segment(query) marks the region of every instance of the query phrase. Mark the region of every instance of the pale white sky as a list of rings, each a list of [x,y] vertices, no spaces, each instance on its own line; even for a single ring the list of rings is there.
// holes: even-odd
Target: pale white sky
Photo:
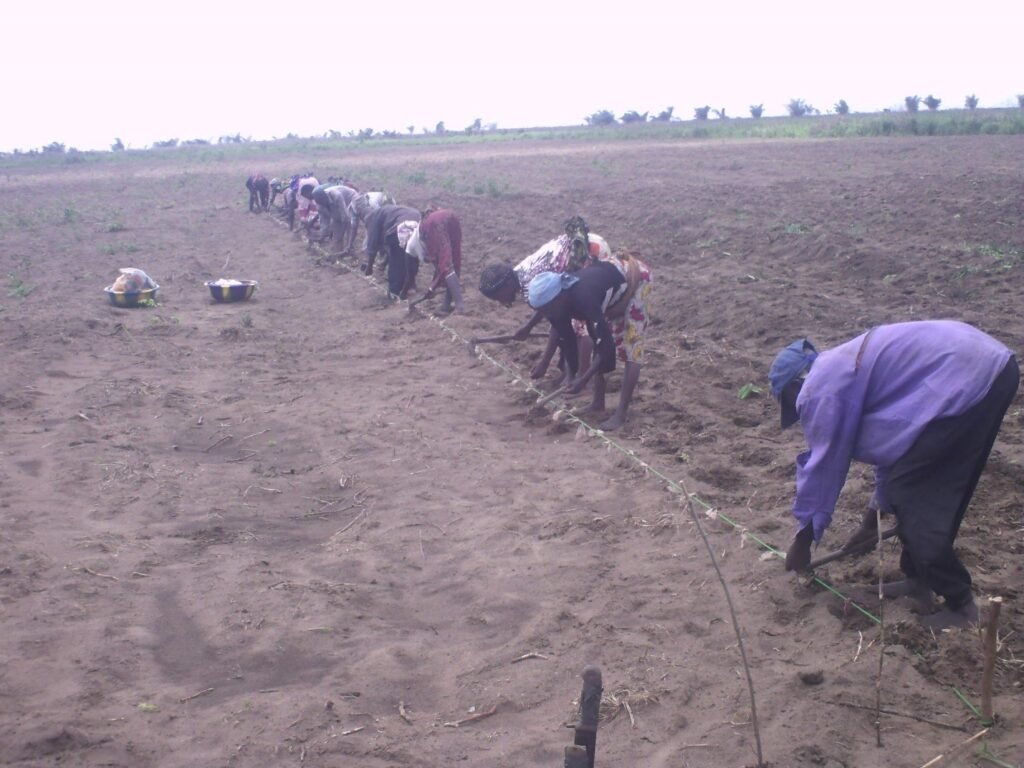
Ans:
[[[58,0],[48,3],[6,3],[2,17],[5,34],[0,50],[0,151],[36,148],[55,140],[80,149],[107,149],[116,136],[137,149],[158,140],[204,138],[240,133],[254,139],[364,129],[406,131],[406,126],[463,129],[478,118],[503,128],[581,124],[595,110],[657,112],[672,105],[678,118],[691,119],[696,106],[724,107],[730,117],[748,117],[750,104],[764,103],[766,116],[784,114],[789,99],[800,98],[824,112],[842,98],[857,112],[902,107],[904,96],[935,94],[946,108],[962,107],[966,94],[978,95],[981,107],[1014,106],[1024,87],[1019,38],[1024,18],[1024,3],[992,0],[860,0],[850,3],[798,0],[718,0],[713,10],[671,0],[545,0],[414,2],[406,0],[220,1]]]

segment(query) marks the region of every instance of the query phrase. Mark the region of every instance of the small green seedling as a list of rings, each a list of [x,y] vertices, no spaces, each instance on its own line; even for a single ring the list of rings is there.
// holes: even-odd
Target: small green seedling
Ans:
[[[761,395],[763,390],[751,382],[749,382],[741,387],[738,392],[738,399],[745,400],[754,395]]]

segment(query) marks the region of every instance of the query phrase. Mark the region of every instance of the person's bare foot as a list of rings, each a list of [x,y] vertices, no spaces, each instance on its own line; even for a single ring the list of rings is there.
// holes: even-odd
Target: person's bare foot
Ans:
[[[920,617],[919,621],[924,627],[935,630],[940,630],[950,628],[962,628],[978,624],[980,619],[979,609],[973,600],[957,609],[945,607],[938,611],[929,615]]]
[[[916,613],[925,614],[931,612],[934,607],[934,594],[932,590],[916,579],[908,578],[906,579],[883,583],[882,588],[883,596],[889,599],[896,599],[904,597],[910,597],[912,602],[911,610]]]
[[[617,411],[600,425],[603,430],[608,431],[613,431],[622,427],[626,420],[625,416],[620,415]]]

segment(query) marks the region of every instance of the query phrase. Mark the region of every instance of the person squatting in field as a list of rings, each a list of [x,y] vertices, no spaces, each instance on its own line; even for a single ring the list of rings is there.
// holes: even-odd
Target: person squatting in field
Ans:
[[[270,202],[270,183],[261,173],[256,173],[249,176],[246,181],[246,187],[249,191],[249,212],[269,211]]]
[[[596,262],[574,273],[542,272],[531,280],[528,287],[528,303],[549,321],[566,366],[561,386],[568,388],[567,394],[578,394],[593,379],[593,399],[585,412],[598,413],[605,411],[606,375],[615,369],[617,358],[624,361],[624,372],[618,406],[613,414],[600,425],[603,430],[616,430],[624,424],[640,372],[647,319],[646,305],[649,297],[650,273],[638,260],[633,260],[639,273],[629,279],[621,267],[610,261]],[[581,327],[591,340],[594,354],[580,356],[578,342]]]
[[[858,530],[843,548],[852,551],[868,550],[877,539],[876,511],[894,515],[902,550],[900,565],[906,579],[883,585],[885,597],[913,597],[919,609],[931,609],[935,593],[945,600],[940,611],[920,618],[923,625],[936,629],[978,622],[979,612],[972,594],[972,578],[954,551],[955,539],[1007,410],[1019,385],[1019,366],[1011,350],[978,329],[957,321],[920,321],[878,326],[847,342],[820,354],[806,338],[793,342],[776,356],[769,373],[772,392],[781,405],[781,424],[784,429],[800,421],[809,449],[797,456],[796,496],[792,510],[799,528],[786,556],[786,570],[804,571],[809,565],[812,542],[818,542],[830,522],[853,459],[875,466],[875,494]]]
[[[367,233],[365,250],[367,259],[362,268],[365,275],[372,274],[374,262],[379,253],[385,252],[388,258],[387,271],[388,293],[393,298],[406,299],[409,291],[415,289],[415,279],[418,272],[419,261],[406,253],[405,249],[409,238],[420,222],[421,215],[418,210],[406,206],[386,204],[366,215],[365,224]]]
[[[424,217],[409,239],[406,249],[407,253],[420,261],[434,266],[434,277],[423,298],[430,298],[443,282],[445,289],[445,296],[441,309],[442,314],[451,312],[453,303],[455,311],[460,314],[465,311],[462,288],[460,283],[462,234],[460,221],[455,213],[449,209],[424,212]]]

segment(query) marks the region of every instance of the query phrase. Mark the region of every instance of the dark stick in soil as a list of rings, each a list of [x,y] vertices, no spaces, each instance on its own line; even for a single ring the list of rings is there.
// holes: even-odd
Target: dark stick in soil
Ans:
[[[585,747],[587,760],[584,765],[588,768],[593,768],[596,754],[596,736],[598,727],[600,704],[603,690],[601,670],[596,666],[587,664],[582,673],[583,685],[580,697],[579,712],[575,732],[574,745]]]
[[[876,511],[876,529],[878,533],[878,591],[879,603],[878,616],[880,629],[878,671],[876,682],[875,728],[876,732],[876,746],[882,748],[881,729],[881,700],[882,672],[885,642],[884,603],[883,575],[884,571],[884,558],[882,545],[883,535],[881,527],[881,511],[879,507]]]

